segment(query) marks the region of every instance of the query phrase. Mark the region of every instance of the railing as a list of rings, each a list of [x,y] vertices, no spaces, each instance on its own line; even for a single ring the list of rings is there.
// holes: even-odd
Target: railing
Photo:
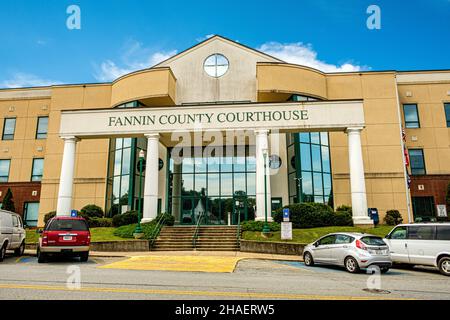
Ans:
[[[193,249],[197,248],[196,247],[197,242],[198,238],[200,225],[203,218],[205,214],[205,212],[201,212],[197,221],[196,227],[192,240],[193,245]]]
[[[240,213],[238,210],[238,215],[237,228],[237,232],[236,239],[237,245],[238,247],[240,246],[241,228],[241,224],[240,226],[241,220]]]
[[[159,235],[161,230],[165,223],[165,219],[166,220],[164,213],[163,215],[162,213],[157,221],[155,226],[150,236],[150,248],[152,248],[153,247],[155,242]]]

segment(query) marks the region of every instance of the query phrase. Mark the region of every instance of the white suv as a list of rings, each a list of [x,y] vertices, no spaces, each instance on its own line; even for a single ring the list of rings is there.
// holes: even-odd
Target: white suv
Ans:
[[[396,226],[384,239],[388,245],[390,250],[391,258],[394,263],[415,265],[436,266],[443,275],[450,276],[450,223],[419,223],[417,224],[404,224]]]
[[[14,213],[4,210],[0,210],[0,262],[2,262],[6,254],[6,250],[14,250],[16,255],[20,256],[23,255],[25,248],[25,232],[22,221],[20,216]]]

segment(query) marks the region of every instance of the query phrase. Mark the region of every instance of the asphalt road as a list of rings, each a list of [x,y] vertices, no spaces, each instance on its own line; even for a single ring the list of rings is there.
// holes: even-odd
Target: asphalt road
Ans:
[[[102,269],[98,267],[125,259],[123,258],[92,258],[86,263],[81,263],[76,259],[52,261],[46,264],[38,264],[35,257],[17,258],[10,256],[0,266],[0,299],[39,299],[62,300],[75,299],[79,300],[114,299],[183,299],[190,300],[213,299],[341,299],[450,299],[450,278],[440,275],[437,271],[428,269],[392,269],[378,278],[365,274],[350,274],[339,268],[331,267],[306,267],[300,262],[276,261],[252,259],[241,260],[232,273],[179,272],[169,271],[143,271],[120,269]],[[381,292],[364,291],[369,287],[384,290]],[[77,287],[76,279],[79,273],[81,281],[80,288]]]

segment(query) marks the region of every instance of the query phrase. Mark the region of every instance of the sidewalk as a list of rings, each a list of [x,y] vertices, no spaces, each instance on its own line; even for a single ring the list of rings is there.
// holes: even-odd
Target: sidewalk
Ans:
[[[152,256],[178,256],[217,257],[233,257],[243,259],[252,259],[273,260],[296,261],[303,261],[302,257],[291,255],[283,255],[267,254],[243,252],[237,251],[238,252],[230,251],[156,251],[134,252],[104,252],[90,251],[90,257],[115,257],[119,258],[121,257],[126,258]],[[34,250],[25,250],[25,255],[36,256],[36,251]]]

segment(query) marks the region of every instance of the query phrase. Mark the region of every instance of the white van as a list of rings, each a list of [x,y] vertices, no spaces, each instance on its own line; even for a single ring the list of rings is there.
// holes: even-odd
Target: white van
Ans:
[[[15,254],[19,256],[23,255],[25,248],[25,232],[22,221],[20,216],[14,213],[4,210],[0,210],[0,262],[2,262],[6,254],[6,250],[14,250]]]
[[[388,245],[390,250],[391,258],[394,263],[415,265],[436,266],[443,275],[450,276],[450,223],[419,223],[417,224],[404,224],[396,226],[384,239]]]

